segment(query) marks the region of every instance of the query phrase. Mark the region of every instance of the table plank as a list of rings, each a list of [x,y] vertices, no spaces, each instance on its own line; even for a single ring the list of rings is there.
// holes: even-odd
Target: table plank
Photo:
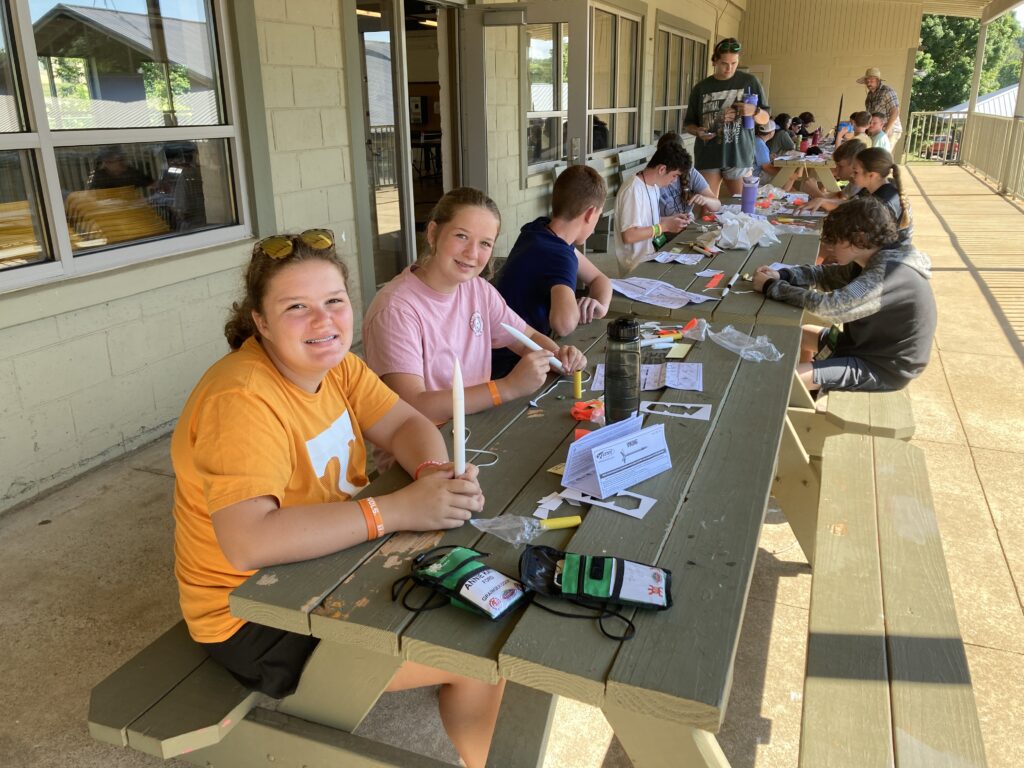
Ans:
[[[643,520],[638,520],[597,508],[590,510],[586,521],[570,542],[571,551],[582,553],[607,553],[643,562],[654,562],[667,535],[676,522],[677,511],[691,481],[693,470],[720,417],[721,406],[729,392],[740,358],[707,340],[694,346],[687,359],[691,362],[703,362],[704,393],[667,390],[644,394],[645,399],[673,402],[710,402],[714,405],[711,422],[651,416],[647,420],[657,419],[666,422],[666,436],[674,468],[642,483],[631,490],[659,500]],[[604,698],[605,679],[621,644],[602,636],[595,621],[575,621],[558,617],[532,606],[527,609],[502,649],[499,659],[501,675],[520,683],[599,706]]]
[[[813,264],[817,256],[817,251],[820,240],[812,235],[786,235],[779,239],[787,243],[784,258],[777,260],[787,264]],[[802,322],[803,311],[799,308],[795,307],[784,302],[766,299],[757,315],[759,324],[798,325]]]
[[[791,375],[799,344],[799,328],[774,329],[775,343],[786,356],[779,363],[741,363],[718,421],[658,563],[674,572],[676,604],[666,612],[637,612],[635,619],[637,637],[622,647],[607,678],[607,699],[615,706],[717,732],[724,716],[732,679],[732,669],[784,419]]]

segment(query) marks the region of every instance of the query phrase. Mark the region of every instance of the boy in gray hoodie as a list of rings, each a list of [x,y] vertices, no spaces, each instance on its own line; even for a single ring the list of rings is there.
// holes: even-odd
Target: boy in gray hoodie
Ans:
[[[761,266],[753,277],[754,288],[771,298],[804,308],[844,327],[804,326],[798,373],[809,390],[886,391],[901,389],[924,370],[928,362],[936,324],[936,308],[930,285],[930,260],[908,242],[900,243],[893,218],[879,200],[868,197],[851,200],[836,208],[824,221],[821,241],[831,247],[830,264],[786,267],[777,271]]]

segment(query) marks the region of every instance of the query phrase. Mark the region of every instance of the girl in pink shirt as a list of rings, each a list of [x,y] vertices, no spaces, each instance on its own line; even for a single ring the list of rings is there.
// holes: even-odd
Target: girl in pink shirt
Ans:
[[[505,302],[496,289],[479,276],[489,261],[500,227],[500,214],[494,202],[481,191],[463,186],[445,194],[432,211],[425,234],[431,252],[420,264],[407,268],[376,295],[364,319],[363,334],[367,363],[399,396],[439,425],[452,417],[451,381],[456,357],[463,371],[466,413],[474,413],[539,390],[551,369],[548,357],[557,356],[568,374],[586,367],[586,357],[573,346],[560,347],[548,337],[529,327]],[[509,347],[522,358],[506,377],[491,381],[491,349]],[[518,329],[543,348],[531,353],[501,326],[501,322]]]

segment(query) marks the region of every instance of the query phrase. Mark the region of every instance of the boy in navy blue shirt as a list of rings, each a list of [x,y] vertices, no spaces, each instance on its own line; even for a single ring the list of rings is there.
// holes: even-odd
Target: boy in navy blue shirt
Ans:
[[[496,287],[509,306],[533,328],[548,335],[567,336],[580,324],[604,317],[607,313],[612,294],[611,282],[576,246],[592,234],[601,215],[606,195],[605,181],[596,170],[582,165],[569,167],[561,173],[555,183],[552,195],[552,216],[538,218],[524,226],[495,282]],[[519,357],[506,348],[492,352],[492,376],[503,377],[519,361]],[[587,287],[586,295],[577,299],[576,290],[578,279]]]

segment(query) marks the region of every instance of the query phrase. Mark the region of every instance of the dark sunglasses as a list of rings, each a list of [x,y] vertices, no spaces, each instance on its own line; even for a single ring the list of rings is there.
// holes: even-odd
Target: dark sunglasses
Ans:
[[[256,243],[253,250],[254,255],[261,252],[271,258],[277,260],[286,258],[294,252],[295,242],[301,242],[308,247],[314,250],[325,250],[334,246],[335,240],[333,232],[326,229],[309,229],[297,235],[276,235],[265,238]]]
[[[716,52],[721,53],[728,52],[739,53],[742,49],[741,43],[734,39],[727,39],[718,43],[715,48]]]

